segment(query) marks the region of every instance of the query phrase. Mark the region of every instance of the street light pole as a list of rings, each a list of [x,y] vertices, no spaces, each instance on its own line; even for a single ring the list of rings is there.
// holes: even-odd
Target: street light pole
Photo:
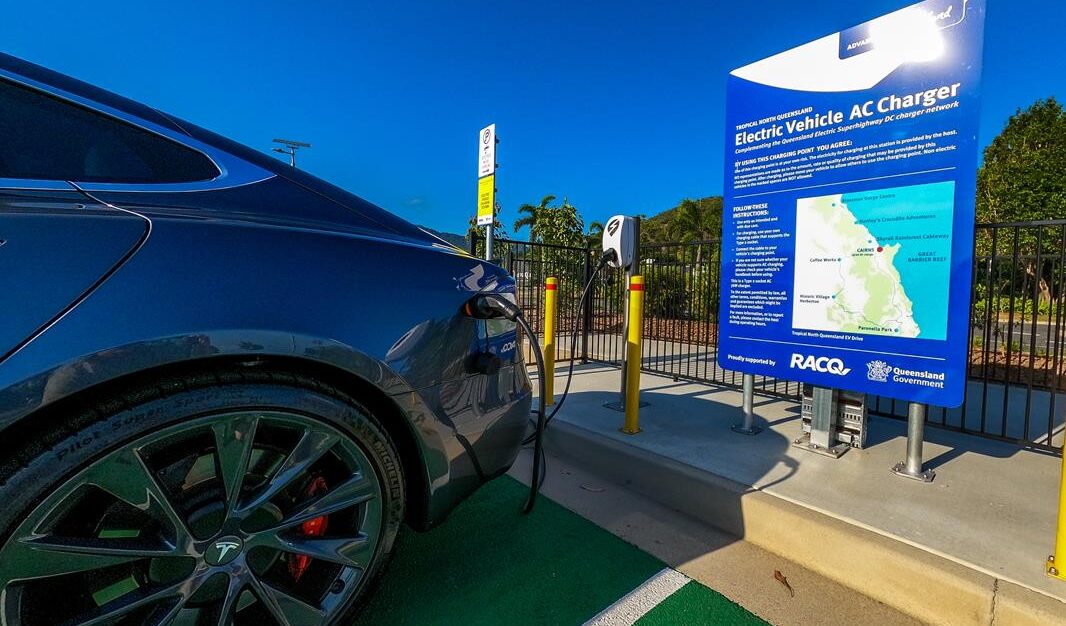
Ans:
[[[276,138],[272,141],[280,144],[284,147],[276,147],[272,150],[279,153],[290,155],[290,165],[294,170],[296,167],[296,151],[300,148],[308,148],[312,147],[310,143],[296,141]]]

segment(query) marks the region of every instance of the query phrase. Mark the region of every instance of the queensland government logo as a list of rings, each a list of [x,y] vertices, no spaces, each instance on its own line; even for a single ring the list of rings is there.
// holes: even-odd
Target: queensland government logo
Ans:
[[[879,382],[887,382],[887,381],[892,369],[884,360],[874,360],[867,363],[867,378],[872,381]]]

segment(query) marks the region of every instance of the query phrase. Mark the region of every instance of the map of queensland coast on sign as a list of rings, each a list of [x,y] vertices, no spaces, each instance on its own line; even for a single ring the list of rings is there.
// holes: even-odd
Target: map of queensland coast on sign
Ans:
[[[939,340],[946,339],[954,193],[954,181],[797,199],[795,267],[792,328]]]

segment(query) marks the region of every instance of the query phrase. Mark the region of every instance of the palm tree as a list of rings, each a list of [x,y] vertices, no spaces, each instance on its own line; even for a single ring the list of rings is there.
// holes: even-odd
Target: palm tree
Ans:
[[[677,206],[671,225],[671,234],[677,237],[682,242],[700,242],[708,239],[712,232],[712,225],[707,212],[703,210],[702,201],[697,202],[690,199],[685,199]],[[696,260],[697,268],[700,264],[702,259],[702,245],[697,245]]]
[[[597,248],[602,241],[602,237],[604,230],[604,225],[598,221],[591,221],[588,226],[588,232],[586,236],[588,244],[591,248]]]
[[[517,233],[522,227],[529,227],[529,242],[532,243],[536,240],[536,226],[538,216],[550,208],[550,204],[557,198],[550,194],[543,197],[538,205],[524,204],[519,207],[518,212],[526,216],[519,219],[514,223],[514,231]]]

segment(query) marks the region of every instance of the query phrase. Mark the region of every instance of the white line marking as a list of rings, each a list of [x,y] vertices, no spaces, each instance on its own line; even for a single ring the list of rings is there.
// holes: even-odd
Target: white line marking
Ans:
[[[819,348],[833,350],[841,350],[872,354],[883,354],[938,361],[946,361],[946,358],[926,356],[902,353],[887,352],[876,350],[866,350],[806,343],[774,340],[755,338],[736,336],[729,336],[732,339],[789,345],[795,345]]]
[[[654,575],[641,585],[585,623],[585,626],[630,626],[653,609],[671,595],[686,585],[692,579],[670,568],[666,568]]]
[[[801,190],[840,185],[898,177],[953,170],[956,167],[946,167],[921,171],[874,177],[831,183],[800,187],[742,195],[735,195],[734,199],[746,198]]]

